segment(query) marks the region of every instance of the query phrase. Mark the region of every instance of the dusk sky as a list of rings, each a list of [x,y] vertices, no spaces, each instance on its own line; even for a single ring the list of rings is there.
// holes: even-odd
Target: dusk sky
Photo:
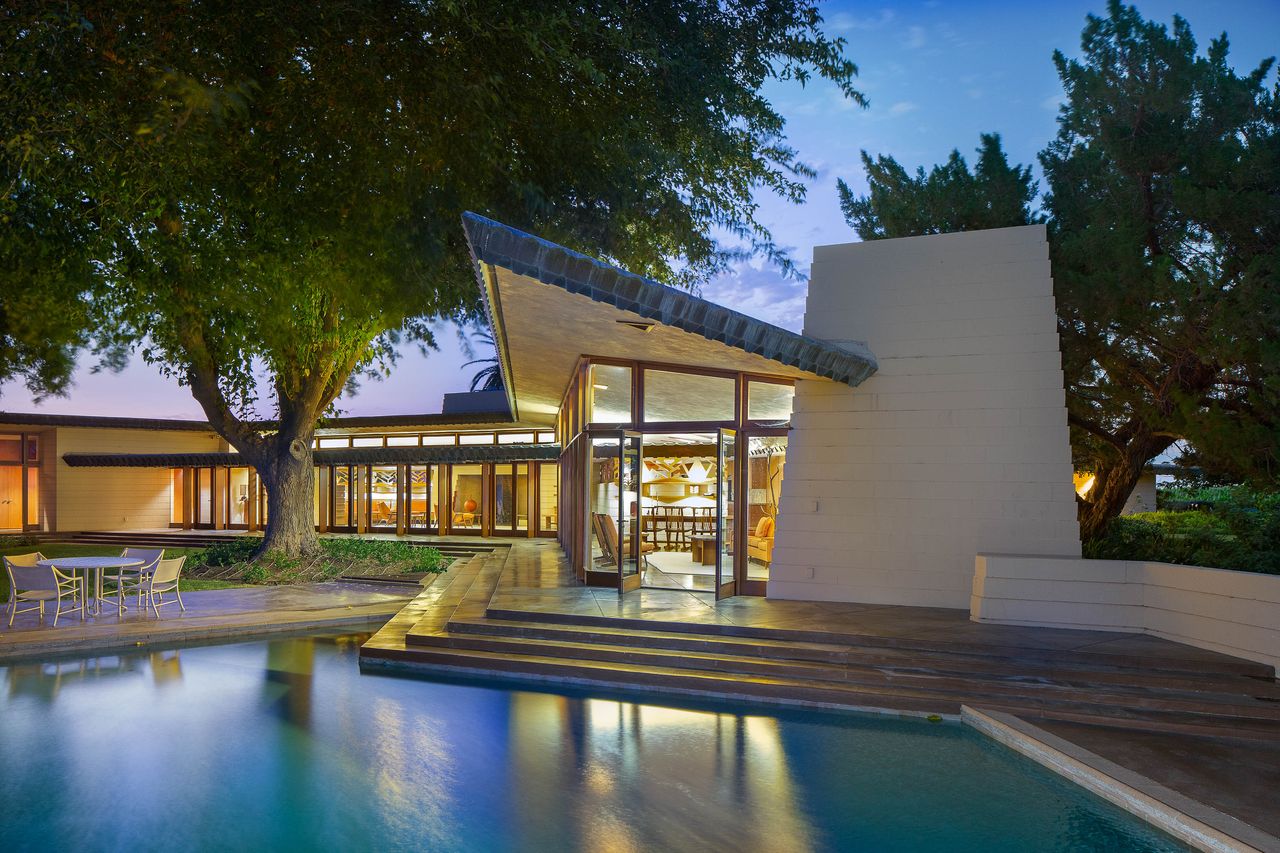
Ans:
[[[798,208],[771,198],[761,199],[763,220],[806,272],[812,246],[856,239],[838,209],[835,186],[841,176],[857,190],[866,189],[858,151],[892,154],[909,169],[942,161],[954,147],[970,158],[981,132],[998,131],[1012,160],[1028,164],[1053,136],[1061,89],[1050,57],[1055,48],[1075,56],[1086,13],[1105,14],[1105,2],[930,2],[883,5],[834,2],[824,6],[829,31],[848,40],[846,54],[861,68],[857,86],[872,102],[866,111],[841,98],[833,85],[772,85],[766,93],[787,119],[789,140],[819,173],[810,186],[808,202]],[[121,374],[91,374],[87,357],[68,396],[36,404],[20,385],[0,385],[0,410],[104,415],[203,418],[190,393],[136,361]],[[452,329],[441,329],[439,351],[424,359],[415,352],[405,355],[391,379],[364,384],[357,396],[338,401],[344,415],[438,412],[443,392],[465,390],[471,373]],[[1277,51],[1280,4],[1271,0],[1231,2],[1138,3],[1142,15],[1168,24],[1175,12],[1187,18],[1202,48],[1225,30],[1232,40],[1231,62],[1241,74]],[[760,261],[704,286],[705,297],[790,329],[801,329],[806,284],[783,279],[775,269]]]

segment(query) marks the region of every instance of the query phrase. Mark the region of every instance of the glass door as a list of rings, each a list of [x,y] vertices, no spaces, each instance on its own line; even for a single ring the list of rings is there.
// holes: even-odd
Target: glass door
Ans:
[[[735,595],[736,587],[735,510],[735,462],[736,432],[730,429],[720,429],[718,433],[717,450],[715,525],[716,544],[715,577],[715,598],[719,599]]]
[[[368,471],[369,524],[371,528],[394,531],[398,529],[401,511],[398,467],[393,466],[372,466]]]
[[[438,466],[415,465],[407,468],[408,483],[405,490],[407,519],[407,527],[410,532],[432,532],[436,530],[438,511],[437,513],[431,487],[437,483],[438,476],[435,470]]]
[[[641,532],[640,486],[641,482],[641,435],[634,433],[627,433],[622,436],[620,452],[620,499],[618,507],[618,529],[621,533],[619,547],[621,562],[619,573],[619,592],[624,593],[641,587],[646,560]]]
[[[642,578],[643,556],[639,533],[640,435],[620,431],[594,432],[590,435],[589,482],[585,544],[588,557],[586,580],[588,585],[614,587],[621,593],[639,588]]]
[[[330,516],[331,520],[330,529],[338,531],[354,531],[356,524],[355,493],[355,472],[350,466],[336,466],[332,470],[331,507]]]

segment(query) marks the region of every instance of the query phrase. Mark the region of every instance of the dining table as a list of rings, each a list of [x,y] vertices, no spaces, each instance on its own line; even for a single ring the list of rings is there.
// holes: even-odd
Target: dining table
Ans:
[[[65,573],[83,572],[86,578],[92,573],[93,579],[94,616],[100,615],[103,589],[103,576],[106,570],[139,568],[144,565],[144,560],[133,557],[111,556],[87,556],[83,557],[63,557],[49,558],[38,561],[37,565],[55,568]]]

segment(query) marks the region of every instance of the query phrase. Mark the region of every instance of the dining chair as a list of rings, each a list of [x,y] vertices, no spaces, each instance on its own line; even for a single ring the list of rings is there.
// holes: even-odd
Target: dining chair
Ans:
[[[69,594],[73,605],[68,612],[79,610],[82,622],[85,617],[85,592],[84,579],[63,573],[51,566],[36,565],[45,558],[38,553],[5,557],[4,562],[9,581],[10,591],[8,606],[10,611],[9,628],[13,625],[17,613],[38,611],[40,621],[44,620],[46,602],[53,601],[56,606],[53,624],[55,628],[63,608],[63,601]],[[31,607],[22,608],[18,605],[25,602],[33,603]]]
[[[180,594],[180,576],[186,557],[182,556],[176,558],[159,560],[153,570],[138,575],[135,581],[126,580],[124,587],[126,593],[138,593],[140,605],[144,595],[155,615],[159,617],[159,606],[174,603],[174,600],[164,601],[164,593],[172,592],[181,610],[185,613],[185,607]]]
[[[101,598],[109,603],[112,593],[116,598],[118,614],[122,616],[126,607],[124,587],[129,586],[131,591],[145,575],[155,570],[159,562],[163,559],[164,549],[157,549],[126,547],[121,554],[122,558],[142,560],[142,565],[134,567],[114,569],[112,574],[103,576],[104,587]],[[109,592],[105,588],[106,581],[115,584]],[[141,592],[138,596],[138,607],[142,606]]]

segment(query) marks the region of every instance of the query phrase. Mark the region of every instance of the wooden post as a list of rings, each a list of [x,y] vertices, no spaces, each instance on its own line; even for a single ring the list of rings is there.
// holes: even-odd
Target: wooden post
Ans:
[[[396,465],[396,536],[403,536],[407,533],[408,515],[411,508],[408,498],[410,487],[408,480],[409,474],[408,465]]]
[[[182,528],[188,530],[193,529],[195,513],[195,467],[183,468],[183,511]]]
[[[251,532],[258,531],[258,501],[259,483],[255,469],[249,466],[247,476],[247,498],[245,511],[247,530]]]
[[[366,493],[369,485],[369,479],[366,465],[354,466],[354,476],[352,484],[355,499],[352,503],[352,507],[357,516],[354,522],[354,529],[359,535],[368,531],[367,516],[367,511],[369,503]]]

